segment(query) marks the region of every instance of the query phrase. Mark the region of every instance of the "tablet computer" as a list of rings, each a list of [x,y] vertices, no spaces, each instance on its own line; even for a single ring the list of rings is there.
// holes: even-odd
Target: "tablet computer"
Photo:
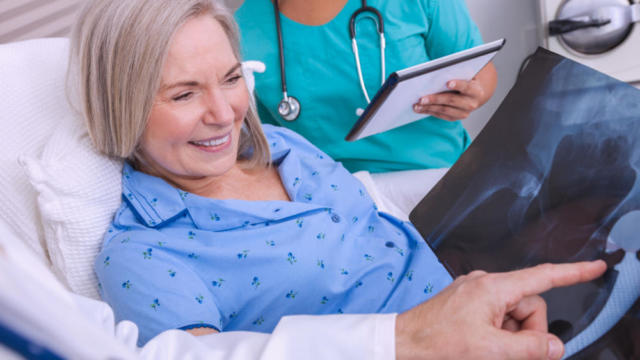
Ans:
[[[353,141],[376,134],[425,118],[425,115],[414,112],[413,105],[423,96],[450,90],[445,86],[449,80],[471,80],[495,55],[505,45],[506,39],[501,39],[394,72],[389,76],[373,98],[347,136],[346,141]]]

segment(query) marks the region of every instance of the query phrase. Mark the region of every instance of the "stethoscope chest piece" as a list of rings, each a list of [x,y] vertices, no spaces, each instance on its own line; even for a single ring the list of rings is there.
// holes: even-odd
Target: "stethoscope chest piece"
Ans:
[[[287,96],[279,103],[278,108],[278,112],[283,119],[287,121],[293,121],[297,119],[299,115],[301,110],[300,103],[296,98],[291,96]]]
[[[362,0],[362,4],[361,8],[354,12],[351,17],[349,23],[349,32],[352,43],[352,49],[354,54],[359,80],[365,99],[370,102],[369,97],[364,82],[356,38],[356,23],[358,16],[366,13],[373,14],[373,18],[376,23],[378,29],[380,43],[381,63],[381,85],[385,81],[385,47],[384,26],[382,14],[376,9],[367,5],[366,0]],[[278,106],[278,114],[286,121],[294,121],[299,117],[301,110],[301,103],[294,97],[288,96],[285,69],[285,63],[283,45],[282,28],[280,22],[280,14],[278,0],[273,1],[275,17],[276,29],[278,40],[281,83],[283,97]]]

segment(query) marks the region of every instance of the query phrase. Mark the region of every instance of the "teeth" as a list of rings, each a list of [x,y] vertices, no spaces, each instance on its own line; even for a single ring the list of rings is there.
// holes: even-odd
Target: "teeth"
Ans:
[[[191,142],[193,143],[200,146],[217,146],[225,143],[229,140],[230,136],[231,135],[227,135],[222,138],[212,140],[204,141],[195,141]]]

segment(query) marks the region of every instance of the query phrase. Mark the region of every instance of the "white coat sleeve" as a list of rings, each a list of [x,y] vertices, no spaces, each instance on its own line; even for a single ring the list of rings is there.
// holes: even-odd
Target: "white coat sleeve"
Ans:
[[[289,316],[282,318],[272,334],[245,332],[226,332],[197,337],[178,330],[172,330],[161,333],[140,349],[140,358],[145,359],[175,359],[179,358],[204,359],[260,359],[264,360],[307,359],[395,359],[395,314],[367,314],[360,315]]]

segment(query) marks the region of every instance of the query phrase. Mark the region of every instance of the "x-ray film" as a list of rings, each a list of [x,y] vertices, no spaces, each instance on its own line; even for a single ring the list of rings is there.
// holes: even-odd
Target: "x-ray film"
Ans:
[[[603,277],[588,283],[553,290],[543,294],[548,306],[549,328],[566,343],[566,359],[640,359],[640,90],[589,68],[540,48],[535,54],[495,114],[467,151],[434,188],[411,213],[410,218],[443,263],[454,277],[479,269],[494,272],[509,271],[548,262],[555,263],[580,261],[604,258],[611,267]]]

